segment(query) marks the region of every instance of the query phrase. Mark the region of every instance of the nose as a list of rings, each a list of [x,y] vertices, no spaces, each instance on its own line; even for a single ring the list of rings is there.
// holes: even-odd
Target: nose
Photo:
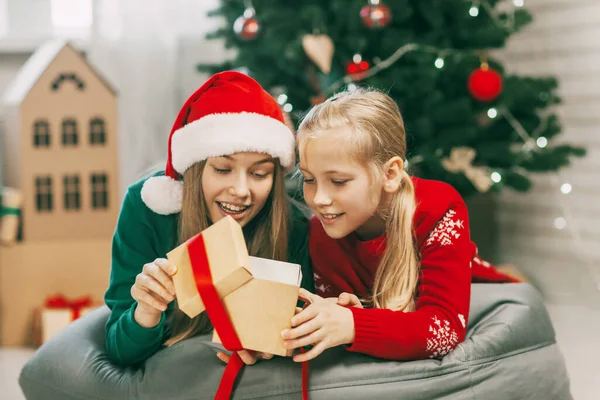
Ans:
[[[332,204],[332,200],[328,193],[324,190],[324,188],[317,186],[314,199],[314,204],[318,206],[328,206]]]
[[[247,177],[243,174],[238,174],[235,178],[230,187],[230,193],[234,196],[242,198],[249,196],[250,192],[248,181]]]

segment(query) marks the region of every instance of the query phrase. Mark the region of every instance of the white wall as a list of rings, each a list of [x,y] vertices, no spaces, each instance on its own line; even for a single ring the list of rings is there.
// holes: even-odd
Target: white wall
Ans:
[[[121,190],[123,195],[127,186],[149,168],[166,158],[168,133],[179,108],[188,96],[206,80],[207,76],[196,72],[196,63],[221,62],[227,54],[221,42],[204,40],[204,34],[221,23],[219,19],[206,17],[206,12],[216,7],[219,0],[129,0],[125,3],[118,0],[94,0],[94,22],[87,33],[83,32],[78,36],[65,36],[70,39],[75,37],[74,44],[87,53],[91,61],[116,88],[119,93]],[[2,92],[37,46],[58,34],[62,37],[66,34],[73,35],[76,31],[57,30],[51,19],[51,0],[0,0],[0,22],[8,20],[8,26],[1,30],[6,35],[0,35],[0,93]],[[140,13],[139,9],[146,9],[146,13]]]
[[[525,5],[534,17],[534,22],[512,38],[503,54],[509,72],[537,76],[553,75],[559,79],[559,94],[564,102],[557,108],[564,130],[559,140],[581,144],[588,149],[587,157],[579,160],[559,174],[538,177],[532,190],[526,195],[509,192],[503,193],[498,210],[500,253],[503,261],[516,263],[530,276],[550,301],[562,304],[581,304],[600,308],[600,186],[600,0],[526,0]],[[567,218],[567,227],[561,231],[554,227],[554,220],[560,217]],[[570,183],[574,190],[568,195],[561,194],[560,185],[564,183]]]

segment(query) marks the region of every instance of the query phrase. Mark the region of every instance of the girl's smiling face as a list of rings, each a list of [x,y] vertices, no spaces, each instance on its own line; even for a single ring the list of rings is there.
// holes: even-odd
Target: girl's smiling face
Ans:
[[[327,235],[336,239],[342,238],[355,231],[362,238],[366,240],[380,236],[385,231],[385,224],[378,211],[382,198],[383,181],[374,179],[374,173],[365,165],[352,158],[349,148],[344,142],[344,137],[348,137],[348,128],[339,128],[332,132],[328,132],[315,138],[300,141],[299,147],[300,159],[300,170],[304,177],[304,195],[306,201],[322,224]]]
[[[252,152],[241,152],[225,156],[208,158],[202,174],[202,188],[205,201],[208,209],[211,222],[215,223],[225,216],[230,215],[243,227],[255,217],[262,209],[266,203],[272,189],[275,164],[272,157],[268,154]]]

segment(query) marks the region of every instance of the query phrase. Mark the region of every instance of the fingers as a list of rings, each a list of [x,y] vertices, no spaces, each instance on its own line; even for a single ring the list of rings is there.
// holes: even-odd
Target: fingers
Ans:
[[[317,301],[322,299],[321,297],[306,290],[300,287],[299,292],[299,298],[306,303],[311,304]]]
[[[177,271],[177,270],[176,266],[171,263],[166,259],[162,258],[158,258],[153,262],[157,265],[166,273],[170,276],[174,276]]]
[[[220,351],[216,354],[219,359],[225,363],[227,363],[229,362],[230,356],[226,354],[223,352]]]
[[[153,277],[143,273],[137,276],[136,281],[136,285],[142,290],[156,295],[164,302],[168,304],[174,299],[174,296],[171,294],[155,279]]]
[[[316,357],[320,354],[327,348],[325,342],[321,341],[307,352],[298,354],[293,357],[293,361],[300,363],[303,362],[308,361]]]
[[[165,294],[174,297],[175,295],[175,290],[172,277],[168,271],[172,271],[172,269],[176,267],[173,266],[165,260],[161,259],[156,259],[153,263],[145,264],[142,272],[147,275],[153,278],[158,284],[164,288],[164,291],[155,290],[155,292],[159,294],[166,299]]]
[[[263,359],[268,360],[273,358],[273,354],[265,353],[259,353],[252,351],[246,350],[242,350],[237,352],[243,362],[247,365],[252,365],[256,363],[259,358]],[[228,363],[231,357],[227,354],[221,351],[215,353],[219,359],[225,363]]]
[[[133,299],[143,306],[147,308],[154,309],[160,311],[165,311],[167,308],[167,304],[161,298],[160,300],[154,296],[148,291],[141,288],[136,284],[131,288],[131,295]]]
[[[244,350],[240,350],[242,351],[238,351],[238,354],[242,360],[246,365],[251,365],[255,364],[258,358],[258,353],[257,353],[253,351]]]
[[[292,326],[295,327],[312,319],[318,314],[319,309],[317,308],[315,304],[312,304],[301,312],[293,317],[291,321]]]
[[[343,293],[339,295],[337,304],[341,306],[362,307],[362,305],[359,299],[356,295],[343,292],[345,293]]]
[[[322,324],[319,318],[314,318],[302,324],[293,329],[285,329],[282,333],[282,338],[288,340],[294,339],[308,335],[317,330],[321,328]]]
[[[294,340],[284,340],[284,347],[288,349],[295,349],[321,342],[325,336],[325,330],[320,329],[310,333],[310,334],[299,338]]]

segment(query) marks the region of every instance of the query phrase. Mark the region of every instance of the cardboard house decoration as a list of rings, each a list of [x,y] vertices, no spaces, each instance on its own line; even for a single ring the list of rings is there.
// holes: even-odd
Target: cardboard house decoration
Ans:
[[[65,41],[51,41],[41,46],[25,64],[4,94],[2,107],[4,124],[3,139],[4,186],[19,188],[23,196],[23,241],[101,237],[112,234],[120,205],[118,189],[117,104],[116,92],[85,59],[79,52]]]
[[[88,295],[95,302],[101,302],[108,283],[111,259],[111,242],[121,204],[121,196],[119,192],[117,96],[115,91],[79,51],[64,41],[51,41],[39,47],[24,65],[2,96],[0,107],[2,121],[1,156],[3,179],[2,186],[17,189],[22,196],[21,210],[22,240],[0,248],[0,346],[22,346],[32,344],[35,314],[51,295],[61,294],[70,299]]]

